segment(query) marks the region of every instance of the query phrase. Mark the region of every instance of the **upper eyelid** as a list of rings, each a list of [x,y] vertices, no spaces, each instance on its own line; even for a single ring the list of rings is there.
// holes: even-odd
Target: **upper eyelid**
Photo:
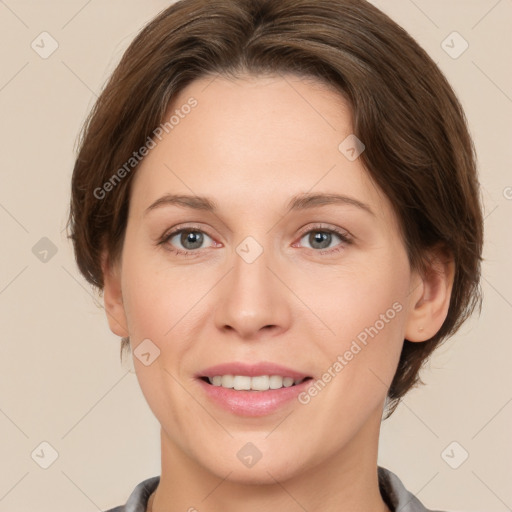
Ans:
[[[316,223],[312,226],[306,225],[306,227],[299,229],[301,236],[306,233],[316,230],[321,231],[329,231],[333,232],[337,234],[345,234],[348,236],[352,236],[346,229],[342,228],[335,228]],[[167,237],[171,235],[175,235],[181,232],[186,231],[196,231],[204,233],[213,238],[209,233],[208,230],[196,225],[187,225],[183,226],[179,225],[166,232],[163,236]]]
[[[340,235],[340,236],[345,235],[348,237],[352,236],[346,229],[342,228],[336,228],[314,223],[314,226],[306,225],[305,229],[300,229],[301,236],[308,233],[312,231],[325,231],[334,233]]]

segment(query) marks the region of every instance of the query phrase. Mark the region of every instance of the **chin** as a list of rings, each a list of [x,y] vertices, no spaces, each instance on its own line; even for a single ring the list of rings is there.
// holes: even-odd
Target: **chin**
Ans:
[[[277,481],[282,482],[291,478],[297,474],[297,467],[292,468],[288,465],[283,466],[283,464],[272,464],[263,466],[261,461],[251,468],[243,468],[235,467],[227,468],[225,473],[215,471],[215,474],[229,482],[245,485],[274,485]],[[229,476],[225,476],[229,473]]]
[[[284,452],[270,447],[258,455],[254,446],[250,442],[237,449],[234,455],[226,458],[220,453],[216,455],[216,460],[223,462],[212,465],[209,469],[218,477],[237,484],[258,485],[276,484],[276,481],[282,482],[290,479],[306,469],[304,466],[305,461],[303,456],[299,461],[297,458],[297,451],[293,450],[288,450]],[[254,456],[252,461],[248,453]]]

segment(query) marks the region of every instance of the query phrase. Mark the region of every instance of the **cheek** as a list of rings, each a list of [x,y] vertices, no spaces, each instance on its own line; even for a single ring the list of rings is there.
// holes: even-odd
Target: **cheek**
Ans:
[[[183,274],[178,269],[174,272],[169,272],[169,268],[162,268],[162,257],[156,260],[154,254],[131,248],[128,242],[123,259],[123,300],[130,336],[136,341],[145,338],[164,340],[178,320],[184,316],[190,307],[189,303],[195,295],[194,290]]]
[[[329,381],[337,382],[332,387],[333,399],[339,400],[341,394],[344,401],[354,406],[373,397],[375,404],[383,398],[395,372],[403,343],[405,326],[409,280],[409,269],[405,255],[397,254],[386,259],[387,264],[375,262],[374,266],[368,266],[362,271],[346,272],[331,279],[322,294],[318,288],[308,295],[311,299],[310,307],[328,328],[322,336],[316,336],[316,343],[322,350],[324,371],[337,376]],[[324,374],[325,380],[329,380],[329,375]]]
[[[332,273],[324,279],[316,279],[303,274],[296,282],[297,295],[306,298],[306,303],[312,312],[320,319],[328,330],[326,341],[347,340],[355,338],[361,333],[360,339],[364,339],[365,329],[373,326],[382,334],[393,331],[395,334],[401,332],[404,322],[407,296],[409,277],[407,266],[398,267],[393,270],[375,266],[366,266]]]

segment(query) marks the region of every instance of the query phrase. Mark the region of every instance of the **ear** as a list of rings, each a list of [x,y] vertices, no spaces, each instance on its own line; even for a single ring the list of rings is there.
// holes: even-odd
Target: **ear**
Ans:
[[[104,296],[104,305],[110,329],[115,334],[121,337],[125,337],[129,336],[127,326],[126,315],[123,303],[119,265],[110,265],[107,253],[103,251],[101,261],[104,283],[103,298]]]
[[[448,313],[455,272],[455,267],[452,255],[442,248],[438,247],[429,253],[425,266],[425,270],[422,274],[416,273],[413,290],[411,294],[411,305],[405,331],[405,339],[412,342],[421,342],[432,338],[442,326]]]

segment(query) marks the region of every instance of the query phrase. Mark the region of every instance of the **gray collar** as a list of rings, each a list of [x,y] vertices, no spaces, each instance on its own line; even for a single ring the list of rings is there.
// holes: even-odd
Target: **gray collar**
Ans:
[[[398,477],[390,471],[382,467],[378,467],[378,473],[379,487],[384,500],[390,509],[394,512],[442,512],[427,510],[418,499],[406,489]],[[143,481],[136,486],[130,496],[126,504],[109,510],[104,512],[146,512],[147,504],[150,495],[157,487],[160,480],[160,476],[155,476]]]

